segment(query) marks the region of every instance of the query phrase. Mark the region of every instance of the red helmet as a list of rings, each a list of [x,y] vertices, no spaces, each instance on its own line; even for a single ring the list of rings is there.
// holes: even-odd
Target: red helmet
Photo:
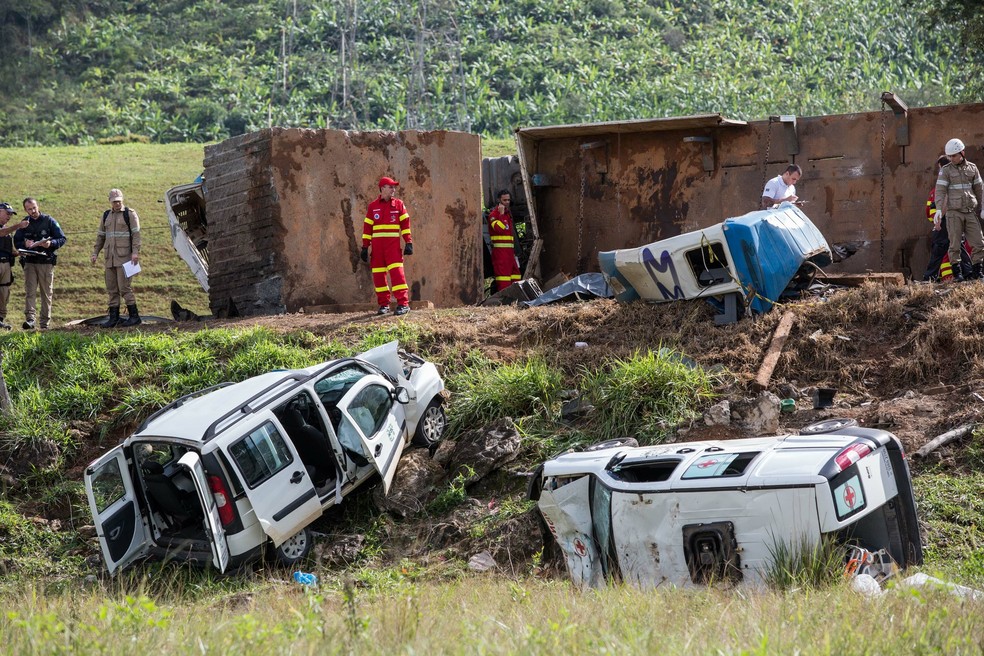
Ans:
[[[399,182],[389,177],[382,177],[379,181],[378,185],[380,189],[381,188],[388,185],[395,187],[399,186]]]

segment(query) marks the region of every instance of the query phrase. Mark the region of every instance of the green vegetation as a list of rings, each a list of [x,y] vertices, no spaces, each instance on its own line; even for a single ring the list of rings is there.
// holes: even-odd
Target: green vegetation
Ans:
[[[620,0],[424,1],[348,0],[333,3],[226,0],[129,2],[100,0],[89,2],[0,2],[6,45],[0,69],[0,88],[11,91],[0,98],[0,145],[210,141],[271,125],[308,127],[461,129],[500,137],[521,126],[721,112],[739,120],[783,113],[809,115],[876,109],[880,90],[894,90],[911,105],[942,103],[974,97],[970,81],[981,77],[981,57],[968,58],[953,36],[968,18],[957,11],[934,21],[928,0],[910,3],[858,0],[763,2],[755,0]]]
[[[766,575],[766,581],[771,588],[779,590],[787,590],[804,587],[817,588],[827,588],[841,576],[844,569],[844,546],[833,539],[824,538],[817,544],[805,539],[800,544],[789,544],[778,540],[769,549],[773,563]]]
[[[845,654],[979,654],[984,623],[979,605],[932,591],[892,592],[879,599],[864,598],[841,585],[818,591],[748,593],[743,590],[678,591],[664,588],[642,591],[626,585],[577,595],[564,583],[470,576],[442,585],[419,582],[400,568],[376,572],[368,589],[366,583],[328,586],[312,590],[271,582],[223,592],[210,585],[211,594],[196,600],[193,594],[167,601],[143,584],[120,590],[109,584],[54,593],[30,587],[10,591],[0,603],[0,630],[8,653],[123,654],[170,653],[279,653],[578,654],[731,653],[754,654],[826,653]]]
[[[606,368],[582,371],[585,396],[598,410],[590,420],[589,430],[596,442],[627,436],[635,437],[642,444],[657,444],[680,423],[696,418],[712,397],[713,380],[703,369],[670,349],[661,347],[656,350],[637,353],[632,358],[615,360]]]

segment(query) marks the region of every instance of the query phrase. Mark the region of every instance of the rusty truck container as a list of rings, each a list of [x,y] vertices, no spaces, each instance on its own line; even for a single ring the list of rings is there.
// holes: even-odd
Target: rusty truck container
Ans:
[[[481,144],[478,135],[443,131],[364,132],[271,128],[233,138],[205,148],[203,183],[173,188],[166,197],[175,246],[208,292],[211,311],[219,316],[376,307],[370,267],[359,259],[366,207],[378,194],[377,181],[382,176],[391,176],[402,182],[396,195],[404,201],[410,214],[415,253],[405,258],[411,301],[430,301],[439,308],[476,303],[482,296]]]
[[[561,272],[571,275],[598,270],[597,252],[635,247],[717,224],[726,218],[758,209],[764,183],[792,163],[802,166],[804,176],[796,186],[805,211],[831,245],[850,243],[857,253],[827,269],[832,272],[900,271],[921,277],[929,258],[928,236],[931,226],[925,216],[926,198],[936,179],[935,162],[948,138],[959,137],[967,144],[967,159],[984,165],[984,103],[910,109],[892,93],[882,95],[882,111],[812,117],[776,116],[754,121],[733,120],[717,114],[604,123],[521,128],[515,134],[537,254],[523,273],[547,279]]]

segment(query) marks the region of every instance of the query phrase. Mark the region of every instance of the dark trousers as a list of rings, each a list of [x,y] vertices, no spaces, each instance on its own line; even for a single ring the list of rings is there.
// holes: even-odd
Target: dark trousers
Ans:
[[[940,272],[940,266],[949,249],[949,238],[945,220],[941,225],[940,230],[931,231],[931,253],[930,260],[923,278],[924,281],[935,280],[939,278]],[[971,256],[967,251],[966,242],[962,242],[960,267],[963,277],[970,277],[972,270]]]

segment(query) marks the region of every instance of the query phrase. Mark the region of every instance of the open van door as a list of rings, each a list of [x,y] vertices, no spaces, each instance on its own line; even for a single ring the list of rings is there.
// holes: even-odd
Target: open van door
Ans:
[[[84,475],[84,483],[98,538],[108,570],[111,574],[128,565],[145,553],[149,547],[147,530],[122,446],[118,446],[88,466]]]
[[[204,511],[206,532],[208,536],[213,555],[213,563],[221,572],[225,572],[229,561],[229,548],[214,497],[211,493],[199,453],[188,451],[179,459],[177,464],[188,472],[193,482]]]
[[[395,390],[384,377],[371,375],[363,378],[350,388],[337,405],[342,414],[338,434],[339,441],[349,450],[362,451],[379,473],[383,481],[384,490],[387,494],[394,477],[397,466],[405,444],[407,428],[404,408],[395,398]]]

